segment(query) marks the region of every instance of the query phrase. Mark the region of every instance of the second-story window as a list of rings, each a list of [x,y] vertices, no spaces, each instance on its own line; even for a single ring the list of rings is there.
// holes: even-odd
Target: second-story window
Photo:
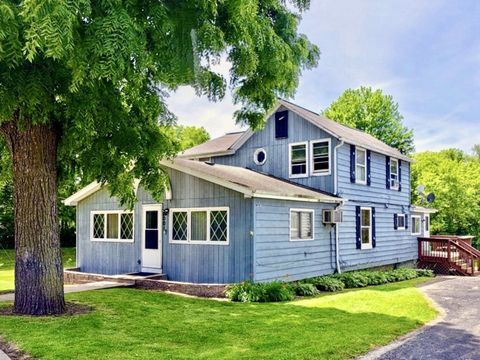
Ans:
[[[289,175],[291,178],[300,177],[304,177],[308,175],[308,162],[307,141],[302,143],[289,144],[289,161],[290,159],[289,167]]]
[[[361,184],[366,184],[366,180],[367,172],[366,170],[367,166],[367,154],[366,150],[358,147],[356,147],[355,161],[356,165],[356,181],[354,182]]]
[[[311,171],[312,175],[330,175],[330,139],[324,139],[326,140],[311,141]]]
[[[399,164],[397,159],[390,159],[390,189],[397,190],[399,189]]]

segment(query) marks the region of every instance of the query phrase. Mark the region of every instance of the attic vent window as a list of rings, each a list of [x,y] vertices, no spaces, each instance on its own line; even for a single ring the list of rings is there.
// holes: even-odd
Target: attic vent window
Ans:
[[[258,148],[260,149],[255,150],[254,155],[254,163],[257,165],[263,165],[266,161],[266,156],[267,158],[266,151],[262,148]]]
[[[283,111],[275,113],[275,138],[278,139],[288,138],[288,111]]]

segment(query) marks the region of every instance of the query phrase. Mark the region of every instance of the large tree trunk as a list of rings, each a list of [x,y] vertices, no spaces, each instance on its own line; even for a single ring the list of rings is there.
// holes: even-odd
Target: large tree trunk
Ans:
[[[15,116],[15,120],[2,124],[0,129],[10,149],[13,165],[16,255],[15,262],[15,295],[14,312],[19,314],[42,315],[63,313],[65,309],[63,282],[63,269],[59,237],[57,198],[57,172],[56,165],[58,134],[53,127],[46,125],[32,125],[28,123],[20,123]]]

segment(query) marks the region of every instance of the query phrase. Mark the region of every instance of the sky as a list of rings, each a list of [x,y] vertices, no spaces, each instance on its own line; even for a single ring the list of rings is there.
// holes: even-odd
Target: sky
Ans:
[[[302,14],[299,32],[306,34],[310,41],[319,46],[321,55],[317,68],[303,72],[295,97],[290,100],[315,112],[319,112],[340,96],[345,89],[366,86],[382,89],[385,94],[392,95],[404,117],[404,124],[414,130],[416,151],[437,150],[453,147],[470,152],[473,145],[480,142],[480,0],[445,1],[441,0],[311,0],[310,10]],[[221,102],[211,103],[205,98],[198,98],[192,89],[182,86],[168,100],[170,109],[177,115],[179,124],[185,125],[204,126],[213,138],[238,129],[233,119],[233,113],[236,109],[229,94]],[[221,73],[228,74],[228,63],[223,63],[218,68]]]

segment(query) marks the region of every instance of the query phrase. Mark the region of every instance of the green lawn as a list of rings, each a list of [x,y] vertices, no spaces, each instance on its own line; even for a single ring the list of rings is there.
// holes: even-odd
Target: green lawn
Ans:
[[[46,359],[145,359],[174,358],[193,359],[347,359],[366,352],[373,347],[384,344],[434,318],[437,313],[414,286],[426,279],[417,279],[404,282],[308,298],[287,303],[247,304],[188,298],[164,293],[130,289],[112,289],[66,295],[68,300],[93,305],[94,311],[89,314],[51,318],[0,316],[0,336],[15,343],[35,358]]]
[[[14,268],[15,250],[11,249],[0,249],[0,291],[10,290],[14,290]],[[74,267],[76,262],[75,257],[75,248],[62,248],[62,252],[64,267]]]

